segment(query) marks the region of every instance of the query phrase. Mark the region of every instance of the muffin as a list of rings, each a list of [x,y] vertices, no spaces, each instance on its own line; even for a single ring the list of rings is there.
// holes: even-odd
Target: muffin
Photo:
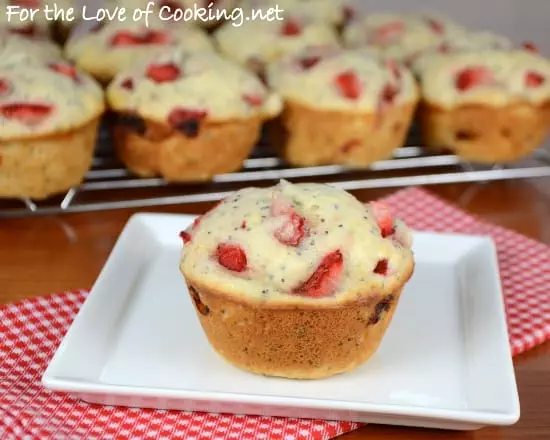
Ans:
[[[142,60],[147,59],[171,48],[183,48],[188,51],[213,51],[213,46],[209,39],[201,30],[184,24],[172,25],[150,17],[148,27],[144,21],[135,22],[131,21],[111,21],[102,26],[97,27],[88,33],[69,40],[65,49],[66,57],[75,62],[79,67],[92,75],[105,85],[119,72]]]
[[[298,166],[309,166],[327,164],[343,164],[360,167],[371,164],[375,161],[391,157],[394,150],[404,144],[418,100],[418,91],[412,74],[405,68],[394,62],[385,61],[365,50],[307,50],[294,56],[287,57],[271,67],[268,72],[269,85],[280,94],[284,101],[284,109],[277,124],[270,125],[270,134],[274,143],[280,147],[280,154],[288,163]]]
[[[0,31],[0,65],[8,65],[18,63],[24,63],[36,60],[44,62],[58,61],[63,60],[61,49],[56,45],[50,41],[46,40],[30,40],[10,33],[5,31]]]
[[[40,39],[49,38],[51,34],[51,25],[44,13],[44,4],[42,0],[0,0],[0,8],[3,12],[0,16],[0,29],[12,34],[31,39]],[[8,14],[8,6],[17,7],[21,9],[13,9],[14,14]],[[35,10],[32,21],[30,18],[31,10]],[[19,12],[17,15],[15,12]]]
[[[413,273],[414,261],[409,230],[402,222],[393,220],[388,210],[377,204],[366,206],[344,191],[322,184],[293,184],[283,181],[275,187],[242,189],[196,220],[190,228],[181,233],[184,249],[180,266],[203,329],[213,349],[223,358],[235,366],[258,374],[299,379],[316,379],[350,371],[367,361],[377,350],[391,321],[404,286]]]
[[[430,62],[420,74],[422,102],[419,112],[420,125],[424,141],[429,147],[450,149],[464,159],[482,163],[502,163],[514,161],[527,155],[542,144],[550,128],[550,61],[537,54],[522,50],[509,51],[492,51],[459,53],[442,56]]]
[[[215,174],[235,171],[240,168],[259,138],[261,125],[265,119],[276,116],[281,110],[281,100],[266,89],[259,79],[245,69],[212,53],[188,53],[180,50],[170,52],[120,73],[108,88],[107,95],[109,106],[118,116],[114,129],[115,147],[121,159],[131,171],[140,176],[160,175],[169,181],[202,181],[211,179]]]
[[[433,13],[422,13],[418,14],[406,13],[402,14],[394,13],[377,13],[357,17],[350,22],[344,31],[343,37],[346,47],[354,48],[367,47],[378,50],[385,58],[395,60],[408,65],[414,61],[415,57],[427,50],[439,46],[443,40],[455,34],[464,32],[463,28],[449,19],[439,14]]]
[[[0,123],[2,127],[0,134],[0,197],[42,199],[64,191],[80,183],[91,164],[97,133],[98,121],[104,109],[103,93],[99,85],[84,73],[78,71],[71,65],[63,61],[43,63],[34,60],[31,67],[25,63],[16,63],[9,65],[0,65]]]
[[[465,52],[478,52],[498,50],[513,50],[513,44],[508,38],[491,32],[483,31],[465,31],[461,33],[457,32],[441,40],[438,46],[430,48],[422,52],[415,58],[411,64],[412,71],[416,74],[424,70],[427,63],[435,57],[452,53]]]
[[[287,16],[283,21],[245,21],[241,27],[236,27],[229,23],[222,26],[213,34],[220,52],[228,58],[248,68],[254,72],[261,75],[265,72],[266,66],[276,61],[285,55],[295,53],[311,46],[339,47],[339,42],[337,34],[333,27],[321,22],[316,21],[309,17],[303,17]]]

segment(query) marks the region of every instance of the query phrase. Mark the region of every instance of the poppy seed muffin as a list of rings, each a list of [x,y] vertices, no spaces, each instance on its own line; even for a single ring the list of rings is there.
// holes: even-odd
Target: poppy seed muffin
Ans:
[[[65,61],[34,62],[31,67],[26,62],[0,66],[0,122],[2,129],[0,133],[0,197],[42,199],[67,190],[81,181],[91,165],[96,141],[99,120],[104,110],[103,91],[93,79]]]
[[[523,50],[495,50],[489,51],[459,53],[442,56],[428,62],[419,75],[421,83],[422,103],[419,110],[419,119],[425,144],[430,147],[450,149],[464,159],[481,163],[503,163],[515,161],[529,154],[544,142],[550,130],[550,61],[537,54]]]
[[[214,175],[239,169],[259,138],[261,126],[264,120],[275,116],[280,112],[281,104],[279,98],[268,90],[254,74],[213,53],[189,53],[182,51],[171,51],[120,73],[107,89],[108,105],[118,116],[114,129],[115,147],[120,158],[132,172],[142,177],[159,175],[170,181],[202,181],[211,179]]]
[[[205,334],[215,351],[232,364],[258,374],[303,379],[321,378],[352,370],[370,358],[377,349],[392,319],[403,287],[413,273],[414,265],[410,232],[403,222],[393,219],[386,208],[379,204],[364,205],[344,191],[322,184],[293,184],[283,181],[276,186],[268,188],[247,188],[237,192],[200,217],[183,234],[184,250],[180,266]]]

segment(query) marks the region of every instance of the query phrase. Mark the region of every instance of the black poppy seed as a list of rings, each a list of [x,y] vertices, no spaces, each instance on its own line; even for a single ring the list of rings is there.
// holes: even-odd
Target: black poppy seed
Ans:
[[[249,232],[253,229],[250,228],[247,228],[246,231]]]
[[[281,278],[281,283],[285,283],[285,279],[283,278]]]
[[[343,227],[343,224],[339,224],[338,227],[341,228]]]
[[[328,235],[329,233],[329,231],[327,230],[325,230],[325,235]]]
[[[234,231],[236,231],[240,228],[234,228]]]
[[[207,234],[210,235],[211,233],[211,231],[208,231]]]
[[[334,204],[334,209],[337,210],[339,209],[339,205],[338,204]]]
[[[322,224],[323,223],[325,222],[325,218],[321,218],[320,220]]]
[[[264,215],[262,215],[261,218],[263,220],[265,220],[267,217]]]
[[[310,243],[311,246],[314,246],[315,244],[315,240],[311,240]]]

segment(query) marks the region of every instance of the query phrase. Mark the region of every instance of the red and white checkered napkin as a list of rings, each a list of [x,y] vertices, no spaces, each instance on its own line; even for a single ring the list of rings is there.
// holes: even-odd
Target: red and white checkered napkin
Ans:
[[[106,407],[77,401],[67,395],[45,391],[40,384],[40,378],[53,354],[86,296],[86,290],[53,295],[9,305],[0,310],[0,439],[60,439],[129,438],[230,439],[244,440],[267,439],[327,439],[358,428],[357,423],[210,414]],[[497,244],[501,274],[507,308],[511,347],[514,356],[550,338],[550,248],[513,232],[479,221],[420,189],[406,189],[385,199],[401,217],[415,229],[473,234],[491,235]]]

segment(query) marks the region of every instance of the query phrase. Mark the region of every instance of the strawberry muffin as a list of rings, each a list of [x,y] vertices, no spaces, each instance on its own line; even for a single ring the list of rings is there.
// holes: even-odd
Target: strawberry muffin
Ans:
[[[0,66],[4,65],[8,65],[16,63],[26,63],[34,61],[42,62],[55,61],[63,60],[61,49],[49,40],[35,40],[33,41],[5,31],[0,31]]]
[[[0,66],[0,122],[2,129],[0,133],[0,197],[42,199],[64,191],[80,183],[91,164],[97,133],[98,122],[104,109],[103,93],[99,85],[84,73],[78,71],[71,65],[62,61],[42,63],[35,61],[31,68],[24,63]]]
[[[415,58],[410,67],[416,75],[424,69],[426,65],[431,60],[437,57],[460,52],[478,52],[498,50],[513,50],[513,43],[506,37],[491,32],[481,31],[469,31],[457,32],[443,39],[438,46],[428,49]]]
[[[339,41],[336,31],[329,25],[314,20],[310,17],[302,17],[288,16],[282,21],[245,21],[241,27],[236,27],[229,23],[222,26],[215,32],[214,36],[220,52],[225,56],[261,75],[265,72],[266,66],[286,55],[298,52],[310,46],[316,46],[339,47]]]
[[[281,146],[284,159],[292,165],[305,166],[328,164],[343,164],[360,167],[366,166],[376,161],[391,157],[394,150],[404,144],[418,100],[417,86],[411,73],[393,61],[385,61],[373,54],[363,50],[325,50],[311,49],[286,58],[275,64],[268,71],[269,85],[283,97],[285,106],[277,125],[273,124],[270,128],[276,144]]]
[[[413,273],[414,261],[411,245],[411,235],[404,223],[394,220],[384,205],[374,204],[366,206],[344,191],[322,184],[292,184],[284,181],[273,187],[243,189],[230,196],[194,222],[192,226],[180,234],[185,244],[180,267],[203,329],[211,345],[220,356],[236,366],[258,374],[300,379],[316,379],[350,371],[367,361],[377,350],[394,314],[403,288]]]
[[[346,46],[354,48],[361,47],[368,47],[376,49],[386,58],[395,60],[409,65],[423,52],[440,45],[443,40],[455,34],[464,32],[462,27],[443,16],[433,13],[414,14],[379,13],[355,17],[344,30],[343,38]]]
[[[422,132],[426,144],[431,147],[450,149],[466,160],[484,163],[497,163],[514,161],[527,155],[542,144],[550,129],[550,61],[537,54],[521,50],[509,51],[492,51],[451,54],[431,61],[420,74],[423,101],[419,113]]]
[[[142,60],[147,59],[164,51],[176,48],[180,48],[190,51],[213,51],[213,47],[208,37],[201,30],[180,23],[171,25],[156,19],[150,19],[149,26],[143,21],[126,21],[122,22],[116,21],[109,22],[102,26],[100,25],[87,34],[82,35],[69,40],[65,49],[66,56],[84,70],[90,73],[102,83],[106,84],[119,72]]]
[[[3,12],[0,16],[0,28],[12,34],[31,39],[40,39],[49,38],[51,34],[51,24],[46,18],[43,12],[44,4],[43,0],[0,0],[0,8]],[[23,15],[18,14],[8,15],[7,11],[9,6],[21,8],[19,10],[27,9],[28,13],[33,13],[33,20],[27,19],[23,20]],[[15,8],[11,11],[17,11]]]
[[[189,53],[180,50],[164,54],[120,73],[107,89],[107,96],[110,108],[119,115],[114,130],[116,148],[121,159],[131,171],[141,176],[160,175],[170,181],[198,181],[209,180],[216,174],[235,171],[239,169],[259,138],[261,125],[265,119],[276,116],[281,110],[280,99],[268,91],[256,76],[239,66],[212,53]]]

